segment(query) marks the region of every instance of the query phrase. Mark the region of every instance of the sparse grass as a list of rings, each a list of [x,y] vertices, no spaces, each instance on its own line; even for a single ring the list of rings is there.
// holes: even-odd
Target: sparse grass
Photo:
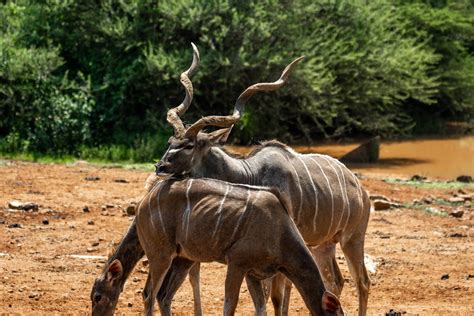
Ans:
[[[408,204],[403,204],[402,207],[405,208],[421,210],[426,213],[431,215],[444,217],[448,216],[448,213],[446,211],[436,208],[431,205],[432,206],[429,206],[425,204],[418,204],[406,203]]]
[[[439,216],[444,217],[448,216],[448,213],[446,211],[440,210],[436,208],[432,207],[425,207],[424,206],[423,211],[431,215]]]
[[[10,164],[8,160],[0,159],[0,167],[7,166]]]
[[[468,183],[453,181],[439,181],[435,180],[431,181],[419,181],[407,180],[392,178],[387,178],[382,181],[392,184],[396,184],[409,185],[415,186],[419,188],[430,189],[458,189],[470,187],[474,187],[474,183]]]
[[[44,164],[54,163],[61,164],[72,164],[79,160],[83,160],[83,159],[76,157],[68,155],[69,156],[56,156],[43,154],[23,153],[14,154],[8,153],[0,153],[0,166],[6,166],[9,164],[9,160],[15,160],[36,162]],[[104,159],[91,159],[84,160],[88,162],[88,163],[108,168],[121,168],[134,170],[149,171],[154,171],[154,162],[140,163],[136,163],[128,160],[124,161],[111,161]]]

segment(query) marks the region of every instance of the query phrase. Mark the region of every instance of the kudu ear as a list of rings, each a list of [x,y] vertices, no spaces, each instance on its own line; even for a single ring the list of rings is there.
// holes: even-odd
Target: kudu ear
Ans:
[[[330,315],[343,315],[343,310],[339,300],[336,295],[328,291],[325,291],[322,298],[322,306],[324,311]]]
[[[233,127],[233,125],[230,126],[230,127],[218,129],[218,130],[208,133],[208,135],[209,139],[213,142],[221,145],[225,143],[226,143],[227,140]]]
[[[123,268],[121,262],[117,259],[115,259],[109,266],[107,269],[106,281],[111,282],[121,277],[123,273]]]

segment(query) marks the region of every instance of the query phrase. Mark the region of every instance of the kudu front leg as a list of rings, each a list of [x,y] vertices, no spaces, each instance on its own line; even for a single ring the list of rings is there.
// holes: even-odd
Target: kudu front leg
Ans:
[[[190,278],[192,269],[195,265],[199,266],[199,264],[194,262],[187,259],[177,257],[173,260],[172,264],[165,277],[158,293],[157,298],[160,309],[161,314],[164,315],[171,316],[171,306],[172,300],[178,290],[181,286],[189,272]],[[201,311],[199,306],[199,310],[196,314],[196,301],[195,303],[195,314],[199,316]],[[199,274],[197,277],[197,283],[199,286]],[[198,290],[197,288],[199,297],[199,287]],[[194,291],[194,284],[193,289]]]
[[[234,316],[235,312],[238,302],[240,289],[242,282],[246,273],[241,268],[231,264],[228,265],[225,283],[225,289],[224,312],[224,316]]]
[[[171,303],[177,291],[181,286],[185,279],[188,272],[191,280],[191,274],[193,274],[196,279],[196,275],[191,272],[195,266],[198,266],[198,274],[199,272],[199,263],[195,263],[183,258],[175,258],[163,281],[159,291],[156,297],[162,315],[171,315]],[[143,300],[146,301],[152,290],[151,287],[151,277],[149,273],[146,282],[145,287],[142,293]],[[200,301],[197,307],[195,302],[195,315],[202,315]],[[197,282],[199,282],[199,275],[197,275]],[[199,293],[199,287],[198,289],[198,295]],[[194,284],[193,289],[194,291]]]
[[[340,297],[344,283],[344,279],[337,263],[335,255],[336,255],[336,245],[333,243],[325,243],[315,247],[309,248],[315,260],[320,272],[327,290]]]
[[[146,291],[148,295],[145,300],[145,314],[148,316],[152,316],[154,312],[154,308],[155,298],[157,296],[167,272],[169,270],[172,261],[171,258],[161,258],[155,259],[149,258],[150,263],[150,267],[149,276],[146,283]]]
[[[245,277],[248,289],[255,307],[255,316],[262,316],[266,315],[266,298],[263,281],[261,281],[247,274]]]
[[[370,280],[365,266],[364,259],[364,237],[356,234],[349,239],[351,240],[341,242],[341,247],[343,251],[346,258],[350,273],[356,285],[359,299],[359,308],[358,315],[362,316],[366,315],[367,311],[368,298],[368,294],[370,286]]]
[[[200,295],[200,263],[196,262],[191,268],[189,271],[189,279],[193,290],[194,306],[194,312],[195,316],[202,316],[202,309]]]
[[[291,281],[286,278],[282,273],[278,273],[273,277],[271,289],[271,297],[275,315],[278,316],[284,316],[288,315],[289,306],[289,302],[290,298],[292,285]]]

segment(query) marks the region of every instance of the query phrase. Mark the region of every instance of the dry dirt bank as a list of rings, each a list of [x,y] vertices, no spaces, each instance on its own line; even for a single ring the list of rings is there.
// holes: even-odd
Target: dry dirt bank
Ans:
[[[107,256],[114,243],[118,242],[131,220],[122,210],[132,201],[136,201],[143,192],[143,184],[148,175],[144,172],[99,167],[86,164],[72,165],[48,165],[20,162],[9,162],[0,166],[0,313],[39,314],[61,313],[85,314],[90,312],[90,291],[94,279],[102,269],[103,259],[84,259],[73,255]],[[377,264],[376,272],[371,274],[372,283],[369,302],[369,315],[381,315],[391,309],[422,315],[468,315],[474,311],[474,269],[473,234],[474,213],[472,206],[463,205],[464,214],[461,218],[434,216],[420,209],[406,208],[372,212],[367,235],[366,251]],[[424,197],[450,198],[455,189],[422,189],[406,185],[388,184],[376,179],[363,179],[363,183],[371,194],[382,194],[401,203],[408,203]],[[222,303],[225,267],[217,264],[204,264],[202,268],[202,295],[205,314],[220,314]],[[146,268],[140,263],[126,285],[118,306],[118,314],[136,314],[142,311],[140,291],[146,278]],[[354,287],[343,257],[338,249],[338,260],[346,280],[342,298],[343,306],[354,316],[357,308]],[[173,311],[179,314],[192,314],[192,294],[188,281],[175,298]],[[11,200],[31,201],[39,204],[39,212],[12,211],[7,208]],[[253,307],[244,284],[237,312],[247,315],[252,313]],[[290,314],[308,313],[297,292],[293,291]],[[437,204],[436,208],[451,211],[455,206]],[[474,193],[474,188],[464,188],[465,193]],[[100,177],[95,181],[87,181],[85,177]],[[20,228],[10,227],[14,224],[21,224]],[[82,211],[86,205],[91,212]]]

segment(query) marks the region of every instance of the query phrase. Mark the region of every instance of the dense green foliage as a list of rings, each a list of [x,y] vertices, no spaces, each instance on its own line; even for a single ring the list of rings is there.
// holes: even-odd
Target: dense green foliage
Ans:
[[[29,151],[76,154],[85,158],[98,157],[104,159],[145,161],[159,157],[171,132],[165,119],[167,109],[180,103],[184,95],[178,75],[189,66],[191,59],[190,41],[196,43],[201,53],[201,65],[193,80],[195,95],[193,103],[185,118],[188,123],[203,115],[229,113],[238,95],[251,83],[276,80],[284,66],[297,56],[306,56],[285,87],[276,92],[257,95],[248,104],[245,116],[234,132],[234,140],[243,143],[274,137],[287,141],[308,141],[315,138],[381,134],[391,136],[430,131],[443,120],[454,119],[471,120],[474,112],[474,15],[469,1],[347,1],[200,1],[196,0],[156,1],[19,0],[0,3],[0,151],[8,152]]]

